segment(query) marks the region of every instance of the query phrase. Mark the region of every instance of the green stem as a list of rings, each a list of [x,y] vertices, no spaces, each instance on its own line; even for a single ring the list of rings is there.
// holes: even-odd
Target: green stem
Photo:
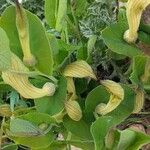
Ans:
[[[116,0],[116,21],[118,21],[119,8],[119,0]]]
[[[63,144],[70,144],[74,143],[78,144],[79,143],[84,143],[82,144],[87,143],[94,143],[94,141],[92,140],[80,141],[82,140],[60,140],[58,141],[54,141],[54,143],[58,144],[56,143]]]
[[[70,1],[71,10],[72,16],[75,24],[76,32],[77,30],[79,40],[81,40],[81,35],[80,34],[78,22],[75,15],[73,8],[71,4],[71,0]]]

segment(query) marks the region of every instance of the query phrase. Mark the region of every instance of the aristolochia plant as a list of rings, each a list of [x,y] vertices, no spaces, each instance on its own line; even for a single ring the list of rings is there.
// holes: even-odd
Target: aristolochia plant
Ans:
[[[1,73],[0,84],[0,114],[1,118],[0,139],[0,149],[4,150],[8,149],[15,150],[19,149],[44,150],[71,150],[72,145],[84,150],[140,150],[144,144],[150,143],[150,136],[145,134],[148,128],[144,123],[143,132],[131,129],[129,125],[142,124],[143,118],[146,119],[149,114],[144,104],[146,98],[149,99],[150,87],[150,57],[137,47],[138,41],[143,44],[150,44],[150,25],[140,24],[142,13],[150,2],[149,0],[128,0],[126,11],[114,5],[114,0],[109,1],[71,0],[45,0],[44,13],[38,15],[42,17],[42,22],[37,16],[25,9],[19,1],[15,0],[15,3],[11,2],[11,6],[7,7],[1,15],[0,20],[0,69]],[[94,32],[90,32],[89,25],[92,26]],[[111,20],[115,20],[116,17],[116,23],[111,24]],[[101,20],[94,23],[92,17],[96,20]],[[85,26],[83,34],[83,26]],[[85,25],[82,21],[85,20]]]

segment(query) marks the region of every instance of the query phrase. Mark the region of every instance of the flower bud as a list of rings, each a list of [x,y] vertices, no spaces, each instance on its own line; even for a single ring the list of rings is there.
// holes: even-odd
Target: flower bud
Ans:
[[[138,30],[140,23],[141,18],[143,10],[150,4],[150,0],[128,0],[127,5],[126,13],[129,26],[129,29],[125,32],[124,36],[124,40],[128,42],[128,43],[132,43],[136,42],[136,41],[138,37]]]
[[[65,108],[67,113],[71,119],[75,121],[79,121],[82,117],[82,111],[80,107],[80,106],[77,101],[69,101],[65,102]]]

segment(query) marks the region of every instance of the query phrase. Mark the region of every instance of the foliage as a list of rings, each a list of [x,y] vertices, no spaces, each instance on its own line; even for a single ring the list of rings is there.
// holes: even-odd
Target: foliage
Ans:
[[[141,41],[145,44],[150,44],[149,39],[149,26],[141,23],[138,33],[138,39],[137,43],[128,43],[124,40],[123,35],[128,28],[128,22],[125,14],[125,10],[116,6],[116,1],[112,0],[67,0],[58,0],[32,1],[23,2],[23,4],[11,2],[11,6],[6,6],[6,1],[1,1],[0,36],[0,69],[1,73],[0,84],[0,114],[1,118],[0,141],[0,149],[6,150],[10,149],[14,150],[18,149],[47,150],[57,150],[70,149],[71,144],[84,150],[138,150],[144,145],[150,143],[150,136],[139,131],[128,128],[124,130],[120,130],[119,125],[129,119],[130,115],[137,110],[142,111],[144,96],[148,95],[150,91],[150,57],[141,50],[138,45]],[[29,64],[24,61],[24,56],[28,56],[30,60]],[[34,60],[36,63],[30,63]]]

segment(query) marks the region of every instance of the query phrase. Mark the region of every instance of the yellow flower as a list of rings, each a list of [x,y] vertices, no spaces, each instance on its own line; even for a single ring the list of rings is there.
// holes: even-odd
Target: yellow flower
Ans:
[[[76,91],[74,83],[73,78],[69,77],[67,77],[67,89],[69,96],[69,100],[76,100],[78,98],[76,94]]]
[[[83,78],[88,77],[92,78],[96,80],[96,77],[92,69],[88,63],[82,60],[78,61],[72,63],[68,65],[67,66],[64,71],[64,73],[63,71],[64,76],[68,77]]]
[[[16,26],[18,31],[19,37],[19,38],[21,45],[24,57],[23,58],[24,63],[29,66],[34,66],[36,64],[36,60],[34,56],[32,55],[30,47],[29,31],[29,25],[27,15],[24,9],[19,3],[16,3]]]
[[[75,87],[73,79],[73,77],[78,78],[83,78],[88,77],[92,78],[96,80],[96,77],[92,69],[88,63],[82,60],[78,61],[77,61],[70,64],[66,66],[66,67],[63,72],[63,75],[66,77],[67,81],[67,88],[68,94],[71,94],[71,97],[69,97],[69,100],[76,100],[77,98]]]
[[[66,101],[65,104],[65,108],[68,115],[71,119],[75,121],[79,121],[82,117],[82,111],[80,107],[80,106],[77,101]]]
[[[106,88],[108,91],[109,92],[116,96],[120,99],[124,99],[124,90],[121,86],[121,85],[113,81],[109,80],[101,80],[101,84],[105,87],[106,87]]]
[[[101,103],[96,107],[95,112],[102,115],[105,115],[109,113],[118,107],[121,102],[123,101],[124,97],[124,90],[121,86],[121,85],[113,81],[109,80],[101,80],[101,84],[105,87],[110,94],[110,98],[107,104]]]
[[[136,41],[138,37],[138,30],[140,23],[141,18],[143,10],[150,4],[150,0],[128,0],[127,4],[126,15],[127,13],[127,18],[129,26],[129,29],[124,33],[124,37],[125,41],[129,42],[127,43],[132,43],[136,42]]]
[[[102,103],[97,106],[95,110],[95,112],[101,115],[105,115],[111,112],[112,111],[117,108],[123,99],[118,98],[117,96],[111,95],[108,103],[106,104]]]
[[[28,68],[26,68],[22,62],[16,55],[12,53],[11,62],[11,69],[7,70],[2,72],[2,77],[5,83],[10,85],[11,86],[17,91],[19,92],[21,96],[25,97],[23,98],[33,99],[40,98],[46,96],[52,96],[55,92],[55,85],[49,82],[46,83],[43,87],[44,88],[38,88],[31,84],[28,79],[28,76],[24,74],[22,74],[24,72],[29,72]],[[22,73],[20,74],[19,72],[20,72]]]

